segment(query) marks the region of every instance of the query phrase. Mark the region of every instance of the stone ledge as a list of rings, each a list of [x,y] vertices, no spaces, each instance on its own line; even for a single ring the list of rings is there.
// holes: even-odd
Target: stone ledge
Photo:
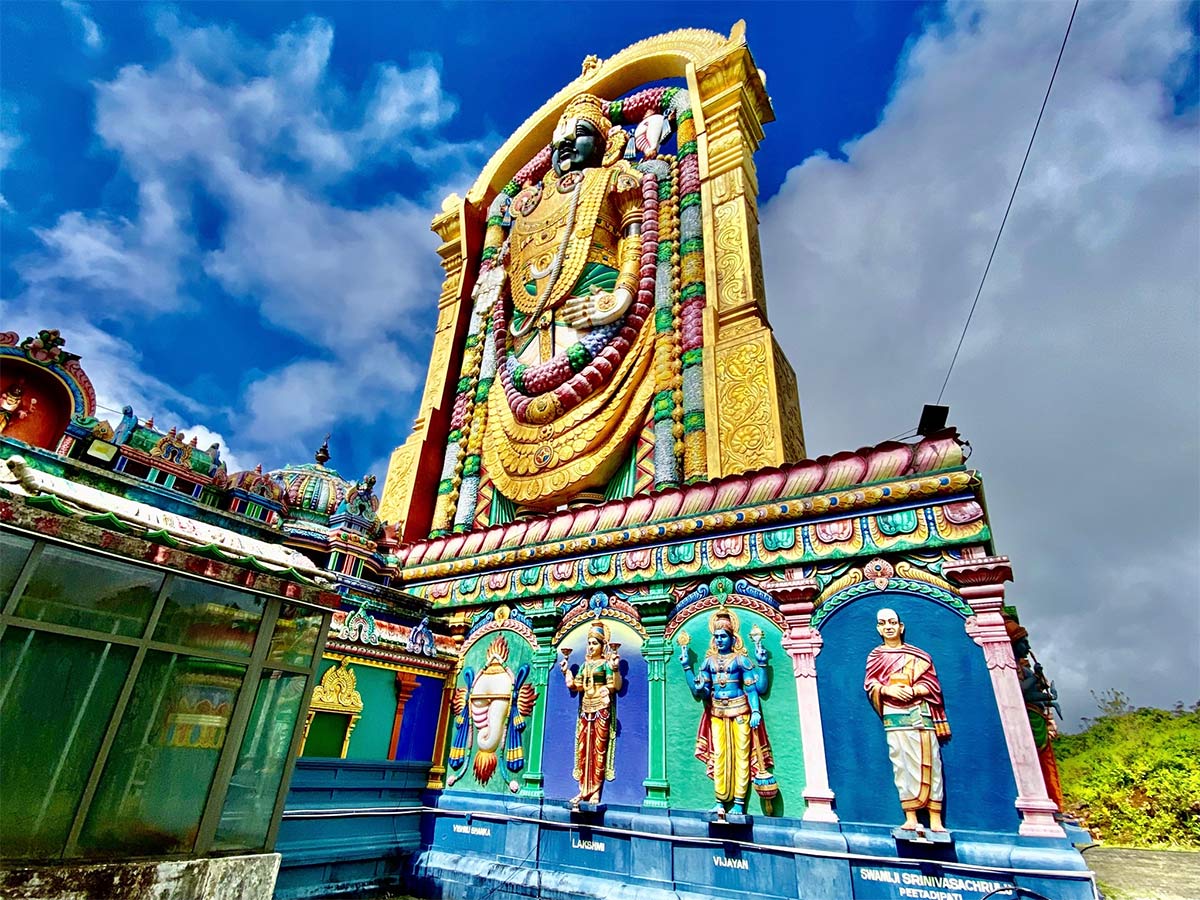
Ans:
[[[280,854],[263,854],[170,861],[130,861],[101,864],[6,868],[0,872],[0,896],[14,900],[159,900],[270,900],[279,868]]]

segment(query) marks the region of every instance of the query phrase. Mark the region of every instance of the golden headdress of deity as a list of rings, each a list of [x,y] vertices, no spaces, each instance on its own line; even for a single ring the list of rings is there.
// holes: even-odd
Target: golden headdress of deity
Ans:
[[[709,616],[708,626],[710,633],[714,635],[707,656],[717,655],[717,650],[715,640],[715,632],[719,629],[726,629],[733,635],[732,653],[739,655],[747,655],[747,649],[740,633],[740,622],[736,612],[725,606],[721,606]]]
[[[607,111],[607,102],[591,93],[579,94],[569,102],[558,122],[553,133],[552,143],[557,143],[561,140],[572,135],[577,121],[582,119],[593,124],[601,137],[607,140],[611,125]]]
[[[594,636],[598,638],[602,644],[607,645],[610,637],[610,632],[608,626],[604,623],[600,621],[595,621],[588,627],[587,636],[590,637]]]

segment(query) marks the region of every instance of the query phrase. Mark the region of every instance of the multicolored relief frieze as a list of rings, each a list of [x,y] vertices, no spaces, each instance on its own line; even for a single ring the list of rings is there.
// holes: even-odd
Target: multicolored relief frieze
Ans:
[[[408,591],[444,606],[513,601],[603,589],[613,584],[633,585],[810,564],[826,560],[849,559],[879,552],[900,553],[986,542],[991,534],[978,503],[974,499],[932,506],[864,515],[760,531],[616,551],[529,565],[408,586]],[[980,511],[971,521],[951,523],[950,515],[964,516],[963,510],[972,507]]]

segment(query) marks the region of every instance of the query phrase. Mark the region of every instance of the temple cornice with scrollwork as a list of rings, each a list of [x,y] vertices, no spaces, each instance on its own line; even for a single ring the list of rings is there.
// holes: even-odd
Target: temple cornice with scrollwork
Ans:
[[[976,496],[980,483],[974,471],[957,470],[874,484],[863,488],[821,493],[785,502],[771,502],[618,531],[602,531],[575,541],[502,549],[415,566],[400,571],[406,590],[436,604],[454,606],[549,597],[619,585],[630,588],[723,573],[776,573],[789,568],[888,553],[923,552],[973,546],[990,541],[990,529]]]

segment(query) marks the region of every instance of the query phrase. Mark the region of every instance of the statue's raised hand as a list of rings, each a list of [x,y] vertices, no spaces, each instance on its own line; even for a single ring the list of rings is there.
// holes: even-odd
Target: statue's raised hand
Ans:
[[[593,284],[590,295],[568,298],[563,307],[563,317],[567,324],[576,329],[589,329],[608,324],[615,321],[626,313],[633,301],[633,293],[627,288],[619,287],[610,293]]]

